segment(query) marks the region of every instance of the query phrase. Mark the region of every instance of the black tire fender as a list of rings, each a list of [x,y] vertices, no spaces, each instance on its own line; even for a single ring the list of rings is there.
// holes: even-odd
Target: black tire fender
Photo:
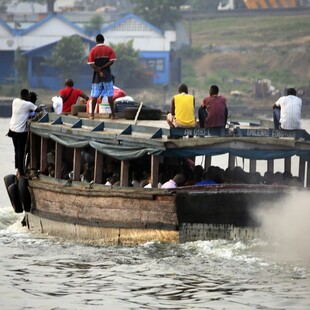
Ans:
[[[25,177],[20,177],[18,181],[18,186],[19,196],[25,212],[29,212],[31,208],[31,198],[28,186],[28,179],[24,178]]]
[[[17,183],[13,183],[7,188],[8,192],[13,208],[16,214],[17,213],[23,213],[24,210],[20,199],[19,194],[18,184]]]

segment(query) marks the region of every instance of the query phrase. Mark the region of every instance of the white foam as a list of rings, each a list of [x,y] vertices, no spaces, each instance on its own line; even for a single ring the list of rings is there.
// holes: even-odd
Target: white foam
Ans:
[[[287,257],[295,258],[310,261],[310,244],[308,240],[310,233],[310,208],[309,204],[310,196],[310,192],[304,192],[296,191],[283,200],[279,201],[266,210],[260,210],[257,216],[262,223],[262,227],[271,242],[275,243],[277,246],[277,251]]]
[[[12,226],[13,228],[15,224],[19,224],[20,227],[21,225],[21,223],[20,223],[23,218],[24,214],[16,214],[13,209],[12,207],[0,207],[0,230],[8,229]]]

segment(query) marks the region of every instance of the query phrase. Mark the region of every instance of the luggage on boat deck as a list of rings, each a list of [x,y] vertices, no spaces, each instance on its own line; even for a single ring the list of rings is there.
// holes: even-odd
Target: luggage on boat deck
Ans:
[[[74,104],[71,108],[71,115],[76,116],[81,112],[84,113],[86,112],[86,104]]]
[[[160,120],[161,118],[161,110],[152,108],[142,107],[138,117],[139,120]],[[135,117],[139,108],[140,107],[129,107],[131,108],[126,108],[125,113],[125,119],[135,119]]]
[[[31,208],[31,198],[30,193],[28,187],[28,179],[24,178],[25,177],[20,177],[18,181],[18,188],[20,200],[22,204],[23,208],[25,212],[29,212]]]
[[[115,112],[124,112],[127,108],[136,106],[135,105],[135,102],[132,97],[127,96],[119,98],[114,101],[115,108]]]
[[[4,177],[4,180],[7,191],[13,208],[16,214],[17,213],[21,213],[24,211],[23,208],[20,198],[19,194],[18,183],[16,179],[16,176],[11,174]]]

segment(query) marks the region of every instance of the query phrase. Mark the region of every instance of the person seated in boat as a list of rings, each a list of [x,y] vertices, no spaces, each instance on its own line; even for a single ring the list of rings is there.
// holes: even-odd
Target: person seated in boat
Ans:
[[[263,178],[262,179],[262,183],[267,185],[271,185],[273,182],[273,172],[269,171],[266,171],[264,174]]]
[[[177,171],[178,173],[181,167],[182,170],[179,172],[181,172],[183,173],[186,179],[187,180],[191,180],[189,179],[193,176],[195,167],[195,159],[189,158],[183,158],[181,161],[180,166],[177,166],[176,169],[176,173]],[[175,175],[174,173],[173,175]]]
[[[227,167],[223,173],[223,182],[226,183],[232,183],[232,169],[229,167]]]
[[[130,181],[130,183],[132,187],[140,187],[140,178],[138,176],[138,171],[134,170],[132,173],[131,183]]]
[[[283,177],[283,184],[286,185],[290,185],[291,181],[293,178],[293,176],[291,172],[289,171],[284,171],[282,175]]]
[[[186,186],[194,185],[204,180],[204,170],[202,166],[200,165],[196,165],[193,169],[192,175],[189,180],[188,179],[185,183],[185,187]]]
[[[232,183],[240,184],[241,183],[246,184],[247,182],[247,177],[246,172],[239,166],[237,166],[232,169]]]
[[[143,169],[142,174],[142,176],[140,180],[140,187],[143,188],[148,184],[151,176],[151,173],[149,169]]]
[[[203,185],[211,185],[223,183],[223,172],[220,167],[216,166],[210,166],[204,175],[203,180],[200,181],[195,184],[196,186]]]
[[[227,121],[228,114],[228,110],[226,104],[226,98],[219,95],[219,87],[216,85],[211,85],[209,92],[209,96],[204,99],[202,104],[198,112],[199,123],[201,128],[225,128]]]
[[[151,176],[149,176],[145,183],[147,183],[142,187],[145,188],[152,188],[152,183]]]
[[[167,180],[166,174],[162,173],[160,173],[159,176],[159,180],[157,186],[157,188],[161,188],[162,186]],[[151,176],[150,176],[145,180],[146,181],[142,183],[142,185],[145,184],[143,187],[144,188],[153,188],[152,183]]]
[[[55,150],[51,150],[51,151],[47,153],[47,171],[45,173],[50,177],[55,177]]]
[[[274,128],[277,129],[292,130],[296,130],[301,128],[301,115],[302,101],[297,95],[297,91],[293,88],[288,88],[286,92],[286,96],[280,97],[273,106],[273,112]]]
[[[161,172],[160,171],[159,176],[158,188],[161,188],[163,184],[169,180],[169,179],[166,173],[165,172]]]
[[[263,182],[265,184],[279,185],[283,185],[284,183],[283,177],[283,173],[279,171],[278,171],[274,173],[270,172],[266,172],[264,175]]]
[[[188,93],[188,88],[186,84],[180,84],[178,88],[179,94],[172,97],[171,103],[171,107],[170,112],[167,116],[167,122],[170,127],[191,128],[196,126],[195,113],[195,100],[194,96]]]
[[[261,174],[257,171],[255,172],[250,172],[247,177],[249,185],[250,184],[261,184],[262,182],[262,178]]]
[[[49,177],[55,177],[55,165],[53,164],[48,164],[47,169],[47,173]]]
[[[81,182],[85,182],[90,183],[94,178],[94,163],[89,161],[83,163],[83,171],[80,177]]]
[[[289,183],[290,186],[298,187],[302,187],[304,186],[302,181],[299,177],[295,176],[293,176]]]
[[[166,182],[160,187],[163,189],[171,189],[179,187],[184,185],[185,181],[185,176],[181,173],[177,173],[173,178]]]
[[[86,148],[81,151],[81,164],[83,165],[85,163],[89,163],[90,165],[94,165],[95,160],[95,156],[92,154],[91,153],[89,147]]]
[[[103,185],[110,186],[119,186],[119,178],[117,174],[114,174],[110,177],[108,177],[106,183]]]
[[[107,158],[107,162],[106,162],[104,167],[103,170],[103,178],[104,182],[106,182],[108,178],[114,175],[115,174],[119,175],[120,173],[120,167],[116,160],[115,160],[111,158]]]
[[[283,183],[283,173],[279,171],[275,172],[273,176],[273,180],[272,184],[277,185],[282,185]]]
[[[70,113],[71,111],[71,107],[75,104],[76,104],[78,98],[81,97],[87,101],[85,102],[87,102],[89,98],[81,89],[75,88],[73,87],[74,83],[72,79],[66,79],[65,82],[65,88],[64,88],[59,91],[59,95],[62,99],[63,104],[62,107],[62,113]]]
[[[47,153],[47,175],[51,177],[55,177],[55,150],[53,149]],[[70,178],[69,175],[70,171],[66,162],[64,161],[66,160],[62,160],[61,173],[61,178],[64,179],[68,180]],[[46,171],[45,172],[46,174]]]

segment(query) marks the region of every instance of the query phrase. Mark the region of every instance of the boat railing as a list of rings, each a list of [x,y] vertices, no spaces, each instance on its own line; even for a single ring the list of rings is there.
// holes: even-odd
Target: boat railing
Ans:
[[[306,141],[310,141],[310,135],[305,131],[307,130],[293,130],[271,129],[262,129],[264,128],[256,129],[242,129],[238,127],[235,130],[235,135],[239,137],[263,137],[284,138],[291,138],[296,140],[300,140],[301,139]]]
[[[235,122],[231,122],[224,128],[200,128],[196,127],[190,128],[164,128],[153,126],[137,125],[125,123],[99,120],[93,120],[65,115],[60,115],[53,113],[46,113],[42,118],[38,120],[38,123],[49,123],[52,125],[65,125],[75,129],[82,128],[87,129],[91,132],[98,132],[108,130],[115,130],[118,135],[148,134],[148,139],[159,139],[166,135],[169,138],[196,137],[210,137],[214,136],[221,137],[258,137],[281,138],[289,138],[299,140],[310,141],[310,135],[304,130],[294,130],[272,129],[264,121],[243,123]]]
[[[134,133],[148,134],[150,139],[160,138],[164,135],[169,136],[169,129],[165,128],[160,128],[152,126],[144,126],[118,122],[110,121],[94,120],[74,117],[67,115],[60,115],[49,113],[50,114],[45,114],[42,118],[38,120],[38,123],[49,123],[52,125],[66,125],[72,128],[86,128],[93,132],[98,132],[108,130],[116,130],[118,135],[130,135]]]
[[[266,126],[252,126],[241,124],[229,124],[228,128],[207,129],[203,128],[173,128],[169,129],[152,126],[135,125],[112,121],[93,120],[70,116],[49,113],[30,125],[30,171],[41,171],[47,174],[48,168],[47,154],[50,150],[54,150],[55,154],[54,175],[56,179],[62,179],[63,158],[67,156],[66,160],[73,172],[73,181],[80,181],[82,171],[82,152],[84,147],[90,147],[94,159],[93,176],[94,183],[103,184],[103,166],[109,157],[118,162],[120,174],[120,186],[128,186],[129,182],[131,160],[135,160],[143,157],[149,161],[152,187],[157,187],[159,180],[160,165],[163,158],[194,158],[198,156],[204,156],[204,170],[211,166],[212,157],[217,155],[228,154],[228,167],[232,169],[236,166],[236,158],[249,159],[249,172],[256,172],[257,160],[267,161],[267,171],[274,173],[274,160],[279,159],[284,159],[284,172],[290,172],[292,167],[292,157],[296,155],[299,159],[298,176],[303,184],[310,188],[310,175],[309,134],[304,130],[291,131],[270,129]],[[169,135],[175,135],[193,137],[203,137],[198,139],[184,139],[180,141],[166,140]],[[164,139],[160,139],[163,135],[167,135]],[[208,136],[215,136],[209,139]]]
[[[260,128],[244,128],[237,127],[233,128],[170,128],[170,137],[178,138],[187,137],[206,137],[213,136],[226,137],[230,136],[239,137],[259,137],[282,138],[290,138],[298,140],[310,141],[310,135],[304,130],[284,130],[280,129]]]

